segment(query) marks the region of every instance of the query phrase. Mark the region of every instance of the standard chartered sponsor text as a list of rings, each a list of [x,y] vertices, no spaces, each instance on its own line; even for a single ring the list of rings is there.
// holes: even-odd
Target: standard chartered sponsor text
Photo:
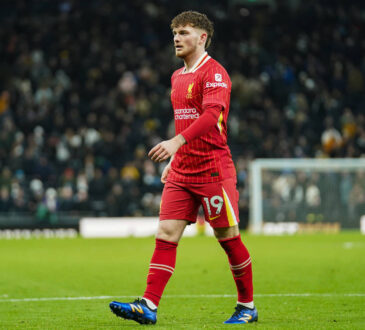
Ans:
[[[185,108],[183,109],[176,109],[174,110],[175,114],[175,120],[190,119],[195,119],[199,118],[199,114],[196,109],[197,108]]]

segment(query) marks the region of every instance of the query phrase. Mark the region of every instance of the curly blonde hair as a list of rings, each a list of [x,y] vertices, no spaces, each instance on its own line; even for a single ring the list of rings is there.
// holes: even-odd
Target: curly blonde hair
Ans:
[[[207,49],[211,43],[211,40],[213,36],[214,30],[213,22],[209,20],[205,14],[200,13],[196,11],[184,11],[178,15],[173,18],[171,22],[171,29],[173,29],[182,26],[190,25],[193,27],[199,28],[207,32],[207,38],[205,46],[205,49]]]

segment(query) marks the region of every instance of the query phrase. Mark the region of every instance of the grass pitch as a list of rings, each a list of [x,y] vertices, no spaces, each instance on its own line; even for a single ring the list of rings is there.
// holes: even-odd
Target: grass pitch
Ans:
[[[179,245],[176,269],[166,289],[165,294],[160,304],[156,329],[216,329],[246,327],[260,329],[365,329],[365,237],[357,233],[343,233],[338,235],[310,235],[274,237],[243,235],[243,239],[250,251],[253,260],[255,300],[259,313],[259,322],[251,325],[225,325],[221,324],[233,313],[236,300],[235,287],[224,252],[212,237],[183,238]],[[108,303],[113,299],[129,301],[143,293],[149,261],[153,251],[154,242],[152,238],[107,239],[56,239],[0,240],[0,329],[86,329],[139,328],[139,324],[118,318],[109,311]],[[75,300],[65,300],[72,296]]]

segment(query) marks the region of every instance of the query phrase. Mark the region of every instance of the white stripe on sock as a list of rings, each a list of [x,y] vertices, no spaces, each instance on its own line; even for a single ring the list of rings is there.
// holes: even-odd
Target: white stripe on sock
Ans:
[[[173,273],[174,272],[166,268],[153,266],[150,266],[150,269],[157,269],[166,271],[171,273],[172,275]]]
[[[244,268],[250,264],[251,262],[251,258],[249,257],[246,261],[238,265],[231,265],[231,269],[234,270],[236,270]]]
[[[170,266],[162,264],[160,264],[150,263],[150,266],[164,267],[171,270],[172,271],[174,271],[174,268]]]

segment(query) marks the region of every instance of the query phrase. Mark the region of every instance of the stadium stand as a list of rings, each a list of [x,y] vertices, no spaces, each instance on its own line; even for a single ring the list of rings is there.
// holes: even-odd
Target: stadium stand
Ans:
[[[146,216],[158,214],[161,190],[160,175],[164,165],[157,165],[147,158],[147,151],[160,140],[173,135],[172,115],[169,100],[170,75],[182,64],[173,55],[171,32],[168,28],[170,19],[185,6],[162,0],[148,1],[13,1],[2,1],[0,16],[0,214],[29,214],[38,222],[57,223],[60,214],[103,216]],[[248,205],[247,163],[253,158],[356,157],[363,157],[365,153],[365,100],[364,85],[365,63],[365,4],[359,1],[318,1],[302,1],[297,7],[244,6],[242,2],[227,1],[191,2],[191,8],[205,11],[218,27],[210,53],[228,69],[233,84],[229,131],[229,143],[237,167],[240,196],[240,210],[243,223],[247,223]],[[363,185],[356,185],[357,192],[351,195],[365,194]]]

